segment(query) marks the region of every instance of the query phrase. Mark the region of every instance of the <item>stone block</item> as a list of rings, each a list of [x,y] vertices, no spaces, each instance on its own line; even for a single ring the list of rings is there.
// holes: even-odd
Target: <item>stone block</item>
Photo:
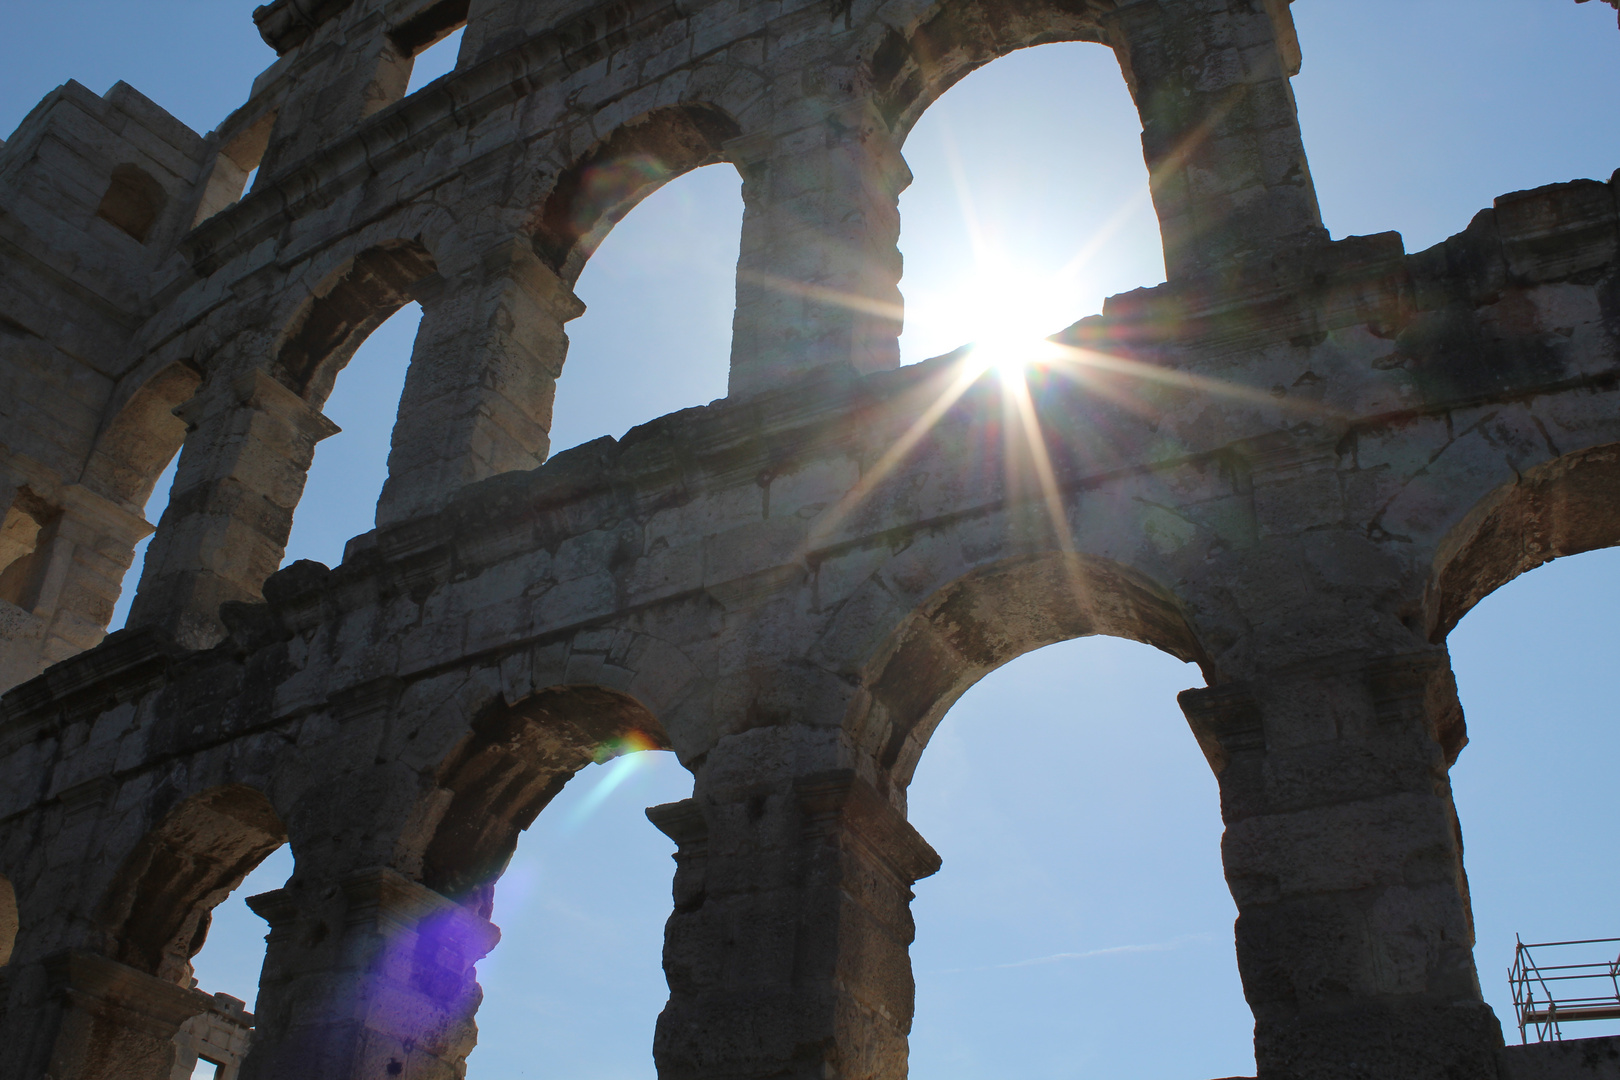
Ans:
[[[1568,1038],[1564,1040],[1505,1046],[1500,1055],[1500,1069],[1503,1080],[1615,1080],[1620,1077],[1620,1036],[1589,1038]]]
[[[1611,265],[1620,246],[1620,231],[1617,227],[1615,196],[1611,185],[1585,179],[1503,196],[1495,200],[1496,222],[1511,274],[1529,281],[1556,281]]]

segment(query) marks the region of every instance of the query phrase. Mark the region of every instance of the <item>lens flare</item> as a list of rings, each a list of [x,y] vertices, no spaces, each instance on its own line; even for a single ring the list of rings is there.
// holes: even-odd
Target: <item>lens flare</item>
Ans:
[[[602,744],[593,755],[596,764],[612,761],[586,795],[569,813],[566,824],[575,829],[588,820],[623,783],[651,763],[644,752],[660,748],[650,736],[640,732],[633,732],[623,737]]]
[[[1174,400],[1205,397],[1321,420],[1339,416],[1332,406],[1185,370],[1135,346],[1134,334],[1168,332],[1172,328],[1094,320],[1074,321],[1077,298],[1086,294],[1081,275],[1110,238],[1149,203],[1149,189],[1126,200],[1062,267],[1035,273],[980,220],[966,173],[945,131],[963,221],[973,250],[972,265],[949,289],[908,299],[911,321],[935,342],[971,342],[926,362],[929,370],[895,405],[895,415],[907,418],[847,492],[810,524],[800,557],[817,562],[822,551],[854,539],[856,515],[903,469],[958,404],[993,373],[1000,387],[1001,420],[984,425],[984,434],[1003,443],[995,455],[1004,465],[1009,531],[1048,530],[1060,551],[1075,603],[1083,608],[1091,602],[1074,531],[1072,487],[1088,464],[1112,469],[1117,463],[1108,448],[1118,424],[1141,418],[1157,427]],[[899,322],[904,314],[897,305],[819,286],[762,278],[765,287]],[[1166,157],[1151,180],[1153,189],[1171,181],[1238,99],[1235,94],[1220,102],[1205,122]],[[1173,445],[1173,432],[1160,437]]]

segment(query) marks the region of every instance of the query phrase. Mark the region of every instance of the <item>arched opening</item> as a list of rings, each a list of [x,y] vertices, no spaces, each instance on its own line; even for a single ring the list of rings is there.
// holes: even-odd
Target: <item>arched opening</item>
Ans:
[[[190,959],[200,951],[208,935],[212,909],[241,884],[249,872],[286,841],[286,830],[266,797],[255,788],[232,783],[190,797],[171,810],[125,861],[107,894],[102,919],[113,957],[129,966],[186,987],[194,978]]]
[[[411,298],[414,287],[435,271],[432,257],[419,242],[404,242],[371,248],[323,281],[289,327],[274,360],[275,375],[328,415],[341,430],[317,447],[286,545],[282,564],[308,557],[332,566],[341,561],[347,540],[372,529],[376,496],[384,481],[395,409],[376,404],[398,402],[422,310]],[[161,521],[175,476],[186,425],[171,412],[195,390],[201,376],[187,364],[174,364],[138,390],[101,437],[86,473],[143,508],[148,522]],[[108,628],[125,626],[150,544],[150,536],[138,544]]]
[[[147,522],[156,523],[166,509],[178,462],[178,453],[186,434],[186,423],[174,413],[195,393],[202,376],[188,361],[169,364],[139,386],[101,431],[84,470],[84,481],[89,487],[141,513]],[[124,628],[151,541],[150,534],[136,543],[108,624],[109,631]]]
[[[559,1075],[653,1076],[651,1049],[653,1022],[667,995],[661,967],[662,928],[669,914],[670,844],[643,816],[643,807],[689,796],[692,777],[674,760],[658,722],[629,697],[601,688],[580,686],[546,690],[513,708],[500,707],[484,718],[443,769],[440,786],[451,798],[423,859],[423,883],[492,917],[501,928],[501,943],[477,967],[485,995],[478,1016],[478,1046],[468,1060],[473,1076],[518,1075],[538,1058]]]
[[[185,1022],[175,1040],[177,1047],[176,1071],[200,1080],[235,1080],[251,1040],[266,949],[266,921],[247,905],[248,898],[281,888],[292,876],[294,865],[291,848],[285,844],[264,858],[221,903],[211,911],[207,942],[191,959],[196,987],[214,997],[214,1008]]]
[[[9,964],[20,928],[19,911],[14,885],[4,876],[0,874],[0,968]]]
[[[914,963],[918,999],[910,1049],[917,1074],[1062,1076],[1130,1071],[1153,1075],[1253,1073],[1252,1022],[1239,982],[1230,926],[1235,911],[1220,866],[1221,819],[1216,781],[1176,704],[1176,693],[1200,680],[1201,647],[1173,596],[1139,573],[1108,559],[1059,553],[1007,560],[954,581],[917,609],[883,650],[860,738],[906,795],[909,821],[941,852],[945,868],[916,887]],[[1187,1038],[1153,1040],[1168,1007]]]
[[[1483,992],[1512,1044],[1522,1038],[1508,975],[1517,940],[1538,943],[1620,937],[1611,902],[1617,882],[1609,764],[1620,745],[1612,717],[1611,658],[1617,643],[1611,615],[1620,582],[1620,447],[1609,445],[1556,458],[1490,494],[1450,532],[1440,547],[1427,598],[1430,638],[1447,643],[1468,728],[1468,746],[1450,772],[1465,841],[1477,961]],[[1538,953],[1538,963],[1612,963],[1620,952],[1620,941]],[[1620,1019],[1562,1023],[1564,1040],[1620,1034]],[[1620,1011],[1620,995],[1600,981],[1558,988],[1572,995],[1596,988]],[[1533,1022],[1523,1037],[1538,1041]]]
[[[286,333],[275,362],[277,377],[317,406],[325,403],[338,375],[370,334],[413,299],[413,289],[436,270],[432,256],[420,242],[405,241],[369,248],[321,284]]]
[[[1038,340],[1100,310],[1103,298],[1164,281],[1164,256],[1142,153],[1141,122],[1113,51],[1098,44],[1072,40],[1079,28],[1019,42],[1058,41],[1033,48],[1020,48],[968,74],[922,112],[920,101],[903,150],[914,179],[900,199],[906,320],[901,339],[902,363],[916,362],[993,334]]]
[[[1103,637],[1061,642],[1022,656],[981,679],[954,704],[931,739],[908,792],[908,819],[941,853],[943,869],[915,886],[913,963],[917,988],[916,1016],[910,1039],[912,1076],[947,1075],[964,1080],[1126,1075],[1198,1077],[1254,1075],[1252,1024],[1233,955],[1232,924],[1237,913],[1223,876],[1220,851],[1222,827],[1216,781],[1175,702],[1176,692],[1202,682],[1196,668],[1140,643]],[[1153,1037],[1170,1023],[1172,1037]]]
[[[726,396],[737,265],[743,211],[740,177],[732,166],[723,163],[693,170],[651,192],[600,241],[574,287],[587,312],[569,325],[570,357],[559,379],[551,433],[552,454],[605,435],[620,436],[639,424]]]
[[[891,771],[894,786],[905,788],[935,728],[958,698],[983,677],[1026,652],[1071,639],[1101,634],[1148,643],[1187,663],[1202,663],[1203,652],[1173,596],[1139,573],[1107,559],[1056,552],[1003,562],[978,571],[938,591],[894,634],[871,686],[872,705],[862,731],[862,742],[876,753],[878,766]]]
[[[562,169],[538,216],[535,231],[536,249],[567,283],[574,282],[604,237],[635,206],[663,184],[694,169],[719,161],[726,141],[740,134],[736,122],[716,108],[702,105],[683,105],[654,110],[621,126]]]
[[[486,992],[479,1014],[479,1045],[469,1057],[469,1075],[480,1080],[520,1075],[534,1060],[544,1060],[553,1075],[573,1077],[613,1076],[629,1080],[656,1080],[652,1050],[655,1021],[670,995],[662,966],[665,921],[669,918],[672,843],[646,820],[644,808],[690,797],[693,778],[668,750],[648,750],[584,768],[524,834],[502,878],[496,899],[496,920],[502,927],[502,942],[479,966],[479,979]]]
[[[281,565],[306,558],[334,567],[342,561],[347,541],[373,529],[377,500],[387,478],[391,436],[423,311],[412,296],[437,270],[432,256],[419,241],[403,241],[370,248],[327,279],[288,330],[277,356],[278,376],[330,419],[341,430],[317,445],[293,519]]]
[[[563,687],[541,692],[514,708],[497,708],[484,717],[442,770],[439,786],[451,798],[423,855],[422,881],[427,887],[489,915],[494,884],[514,852],[518,837],[577,771],[589,764],[637,750],[667,748],[667,739],[657,721],[630,697],[598,687]]]
[[[354,351],[325,401],[321,411],[342,430],[318,445],[292,525],[282,565],[306,558],[334,567],[343,560],[346,542],[373,529],[377,499],[387,478],[391,436],[416,334],[422,319],[421,306],[413,301],[393,312]]]
[[[128,506],[145,506],[161,489],[160,478],[179,450],[186,436],[186,422],[174,414],[191,397],[201,382],[201,373],[187,361],[171,363],[139,385],[100,431],[84,472],[84,482],[95,490]]]
[[[1610,548],[1548,563],[1490,593],[1450,632],[1447,642],[1468,726],[1469,744],[1451,770],[1451,784],[1463,830],[1475,936],[1475,958],[1485,999],[1495,1011],[1510,1045],[1521,1041],[1508,974],[1518,939],[1531,943],[1620,937],[1620,921],[1612,901],[1620,887],[1620,847],[1613,828],[1613,763],[1620,755],[1620,727],[1615,726],[1611,666],[1620,641],[1612,617],[1620,596],[1620,549]],[[1538,963],[1615,962],[1620,942],[1537,952]],[[1620,1019],[1561,1023],[1563,1040],[1620,1035]],[[1587,982],[1559,989],[1583,993],[1598,989],[1614,998],[1614,986]],[[1538,1034],[1532,1025],[1524,1036],[1533,1043]]]
[[[242,1001],[250,1012],[254,1009],[259,989],[259,978],[264,959],[266,926],[264,919],[252,911],[246,902],[249,898],[281,888],[293,874],[294,864],[292,848],[285,844],[268,854],[212,912],[208,937],[202,949],[191,958],[194,976],[198,987],[212,994],[225,994]]]
[[[135,544],[130,567],[124,574],[121,589],[108,625],[109,632],[126,628],[129,613],[144,571],[146,556],[153,538],[150,534]],[[167,508],[179,461],[179,453],[174,453],[152,484],[149,494],[142,504],[142,515],[149,524],[158,522]]]
[[[194,963],[213,933],[215,910],[259,868],[280,873],[288,860],[271,857],[286,841],[286,830],[264,793],[245,784],[226,784],[187,798],[162,818],[125,861],[103,901],[102,920],[112,958],[163,980],[213,994],[213,1005],[183,1023],[174,1038],[175,1069],[182,1075],[233,1080],[250,1044],[254,1016],[249,1010],[255,994],[240,993],[255,984],[263,955],[263,943],[235,941],[228,948],[210,950],[215,961],[223,953],[240,952],[225,980],[236,993],[204,984]],[[225,928],[234,939],[242,929],[234,917]]]
[[[1466,613],[1491,592],[1527,571],[1554,559],[1620,544],[1620,445],[1609,445],[1563,456],[1523,473],[1514,483],[1498,489],[1485,498],[1441,541],[1425,602],[1430,641],[1442,642]]]
[[[618,436],[641,423],[725,396],[742,215],[741,180],[733,166],[720,163],[725,142],[739,133],[735,120],[705,104],[658,108],[622,126],[563,167],[534,224],[536,250],[586,304],[586,314],[569,324],[570,358],[559,379],[551,432],[552,454],[605,435]]]

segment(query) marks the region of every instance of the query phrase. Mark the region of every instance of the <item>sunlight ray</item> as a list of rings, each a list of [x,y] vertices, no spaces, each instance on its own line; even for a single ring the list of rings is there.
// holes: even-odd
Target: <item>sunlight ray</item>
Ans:
[[[942,117],[939,122],[942,148],[950,173],[964,227],[968,234],[970,247],[976,262],[982,261],[987,249],[982,225],[972,193],[972,187],[956,140],[947,120]]]
[[[904,307],[898,304],[877,300],[844,290],[794,280],[761,272],[747,270],[738,272],[740,279],[757,283],[780,292],[797,296],[860,313],[898,321],[904,318]]]
[[[806,551],[813,550],[825,543],[872,491],[898,467],[945,414],[987,370],[987,365],[965,358],[954,365],[955,375],[903,434],[861,478],[859,482],[819,521],[812,527],[806,541]]]
[[[1077,544],[1071,528],[1066,507],[1031,395],[1025,370],[1011,370],[1004,366],[1000,373],[1004,400],[1010,400],[1036,477],[1042,502],[1063,557],[1061,563],[1073,600],[1081,611],[1089,613],[1091,609],[1089,591],[1080,572]],[[1009,451],[1007,458],[1009,464],[1015,459]]]
[[[1144,187],[1139,189],[1121,203],[1116,209],[1080,248],[1073,257],[1058,270],[1056,276],[1066,282],[1076,281],[1081,271],[1111,239],[1126,227],[1132,217],[1141,210],[1144,204],[1151,202],[1151,188]]]
[[[1203,393],[1330,420],[1348,420],[1347,414],[1323,403],[1276,395],[1272,392],[1131,359],[1086,348],[1063,345],[1061,356],[1052,366],[1052,370],[1078,378],[1089,370],[1110,372],[1143,382],[1157,383],[1180,389]]]

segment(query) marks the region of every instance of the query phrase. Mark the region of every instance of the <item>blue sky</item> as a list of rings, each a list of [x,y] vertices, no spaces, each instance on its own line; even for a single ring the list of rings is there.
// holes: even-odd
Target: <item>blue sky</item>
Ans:
[[[926,1080],[1062,1080],[1123,1076],[1188,1080],[1253,1073],[1249,1020],[1232,958],[1232,905],[1220,873],[1217,788],[1173,700],[1197,671],[1136,643],[1095,638],[1042,649],[990,675],[953,708],[923,759],[911,792],[912,821],[945,857],[942,873],[916,887],[918,1003],[912,1073]],[[1295,90],[1325,218],[1335,237],[1398,229],[1413,252],[1455,233],[1500,193],[1580,177],[1606,179],[1620,164],[1620,36],[1609,8],[1560,0],[1298,0],[1294,8],[1306,61]],[[1491,595],[1451,635],[1452,654],[1472,739],[1453,772],[1478,928],[1477,959],[1486,996],[1509,1023],[1505,975],[1517,932],[1529,939],[1620,935],[1612,774],[1620,749],[1611,688],[1620,556],[1602,551],[1540,568]],[[1010,274],[1049,285],[1050,331],[1100,308],[1101,298],[1163,278],[1133,112],[1112,56],[1098,46],[1052,45],[1012,55],[965,79],[927,113],[905,148],[916,180],[902,200],[908,363],[963,342],[960,296]],[[651,1080],[651,1026],[665,996],[657,953],[669,904],[670,844],[641,817],[642,807],[686,796],[691,780],[667,755],[651,754],[595,809],[585,807],[608,765],[583,772],[531,828],[496,896],[504,942],[479,969],[486,994],[471,1076]],[[570,327],[573,345],[558,395],[554,450],[724,395],[740,205],[736,172],[716,165],[669,184],[611,233],[578,285],[589,312]],[[41,95],[71,76],[100,92],[122,77],[201,131],[227,115],[271,56],[252,30],[249,1],[16,4],[0,47],[0,132],[9,132]],[[337,562],[345,539],[369,528],[416,313],[409,308],[376,333],[340,379],[327,411],[345,429],[319,451],[288,555]],[[264,926],[234,898],[222,907],[198,968],[203,987],[252,999]],[[285,851],[265,863],[241,892],[275,888],[290,870]]]

